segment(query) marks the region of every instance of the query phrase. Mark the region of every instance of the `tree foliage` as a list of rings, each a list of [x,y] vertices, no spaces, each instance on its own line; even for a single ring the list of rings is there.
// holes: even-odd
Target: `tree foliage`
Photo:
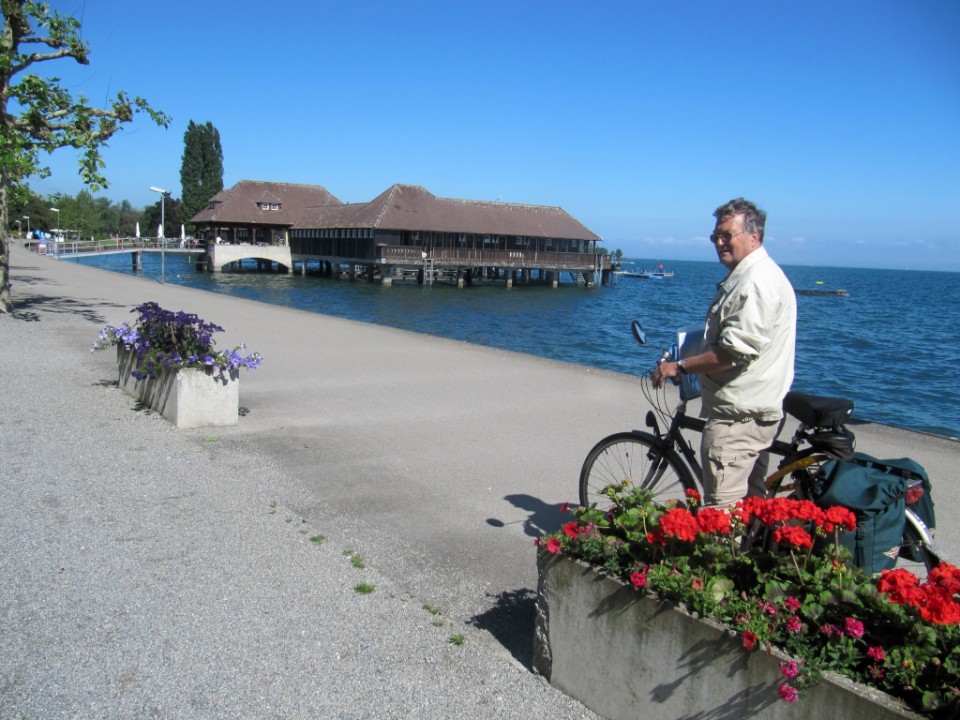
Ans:
[[[33,0],[0,0],[4,24],[0,38],[0,234],[0,313],[12,312],[12,304],[9,285],[8,192],[11,188],[21,188],[30,175],[45,177],[51,173],[41,160],[41,154],[69,146],[80,151],[79,174],[84,183],[95,190],[107,186],[101,151],[106,142],[138,113],[145,113],[160,126],[167,127],[171,119],[154,109],[142,97],[131,97],[121,90],[106,108],[93,107],[83,95],[74,96],[61,86],[58,78],[38,76],[29,71],[37,64],[70,58],[82,65],[89,64],[87,47],[80,37],[80,21],[50,10],[47,4]]]
[[[188,221],[207,205],[210,199],[223,189],[223,155],[219,133],[215,126],[209,121],[201,125],[191,120],[184,135],[184,150],[181,169],[182,201],[183,218]]]
[[[155,236],[160,222],[161,214],[160,201],[141,209],[135,207],[127,200],[115,203],[104,197],[96,197],[86,190],[81,190],[74,196],[59,193],[43,197],[24,186],[13,186],[9,194],[8,205],[11,221],[7,229],[24,237],[28,229],[48,233],[59,227],[69,238],[90,239],[101,239],[114,236],[133,237],[139,222],[142,237]],[[168,197],[165,202],[165,237],[179,237],[182,220],[181,205],[179,200]],[[61,212],[55,213],[51,207],[55,207]]]

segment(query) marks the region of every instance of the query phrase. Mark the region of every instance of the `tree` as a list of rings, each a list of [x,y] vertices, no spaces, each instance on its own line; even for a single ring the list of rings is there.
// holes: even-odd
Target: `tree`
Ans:
[[[210,199],[223,189],[223,156],[219,133],[211,121],[199,126],[191,120],[184,135],[184,150],[181,169],[182,203],[183,218],[188,221],[207,205]]]
[[[89,64],[87,47],[80,37],[80,21],[51,11],[46,4],[35,0],[0,0],[4,22],[0,43],[0,237],[0,313],[12,313],[9,279],[8,190],[22,187],[29,176],[47,177],[51,171],[40,161],[40,152],[49,153],[66,146],[80,150],[79,173],[84,184],[95,190],[109,185],[102,172],[104,165],[100,151],[106,142],[138,113],[147,113],[159,126],[168,127],[171,118],[151,107],[141,96],[132,98],[121,90],[106,108],[91,107],[81,94],[75,98],[61,86],[57,78],[44,78],[28,72],[35,64],[70,58],[83,65]]]

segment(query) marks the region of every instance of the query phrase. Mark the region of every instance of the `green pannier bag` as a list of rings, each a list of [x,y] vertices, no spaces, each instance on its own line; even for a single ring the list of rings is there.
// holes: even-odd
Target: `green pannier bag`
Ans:
[[[858,521],[855,531],[839,532],[839,542],[851,552],[854,564],[872,574],[895,567],[905,527],[905,501],[909,481],[901,474],[888,471],[890,461],[881,461],[862,453],[855,453],[851,461],[831,460],[823,464],[819,481],[811,490],[812,500],[824,508],[840,505],[854,512]]]
[[[905,498],[906,505],[927,527],[932,538],[935,534],[936,521],[931,482],[926,471],[921,465],[911,458],[886,459],[879,460],[863,453],[855,453],[853,461],[875,468],[884,472],[901,476],[908,482]],[[919,562],[924,560],[910,543],[901,546],[900,555],[908,559]]]

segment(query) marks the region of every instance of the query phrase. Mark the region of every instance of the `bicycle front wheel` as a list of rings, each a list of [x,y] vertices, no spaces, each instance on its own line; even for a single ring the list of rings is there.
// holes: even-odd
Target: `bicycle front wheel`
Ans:
[[[654,436],[646,432],[636,431],[615,434],[601,440],[587,455],[580,474],[580,503],[585,507],[595,503],[602,508],[606,507],[610,499],[602,491],[611,485],[629,481],[633,487],[652,490],[654,501],[663,504],[672,499],[684,499],[687,489],[698,490],[692,473],[674,449],[665,446]]]

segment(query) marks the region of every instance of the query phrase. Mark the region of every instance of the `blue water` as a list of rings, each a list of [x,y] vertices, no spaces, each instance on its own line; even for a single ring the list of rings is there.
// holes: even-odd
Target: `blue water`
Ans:
[[[326,314],[394,327],[631,374],[641,374],[653,365],[660,349],[672,344],[678,327],[700,324],[724,270],[717,262],[666,262],[676,276],[658,281],[621,277],[616,286],[597,288],[515,286],[510,292],[500,285],[459,289],[446,286],[393,286],[254,272],[209,274],[194,272],[185,256],[166,255],[166,282]],[[960,273],[788,266],[783,269],[797,289],[847,289],[849,296],[798,296],[798,339],[795,390],[854,399],[854,418],[960,438],[960,392],[955,381],[955,370],[960,364]],[[116,255],[77,261],[119,272],[132,273],[129,255]],[[158,255],[144,254],[142,276],[160,278],[160,260]],[[632,340],[629,325],[639,318],[648,333],[648,346],[641,348]],[[654,262],[636,261],[636,268],[654,266]]]

